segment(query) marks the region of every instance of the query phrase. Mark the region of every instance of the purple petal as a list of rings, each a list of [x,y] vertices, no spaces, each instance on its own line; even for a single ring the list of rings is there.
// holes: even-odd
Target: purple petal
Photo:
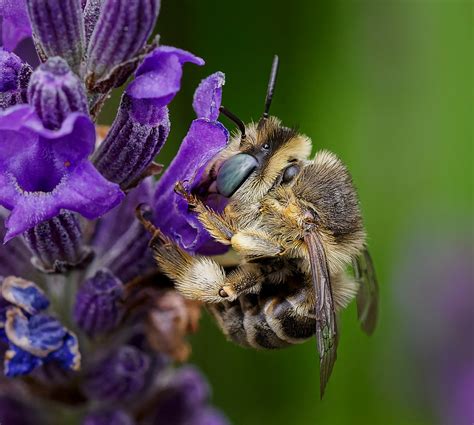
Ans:
[[[79,351],[79,346],[77,338],[73,333],[67,332],[62,345],[59,349],[52,352],[46,357],[45,362],[50,362],[52,361],[60,365],[63,369],[77,371],[80,369],[81,361],[81,355]]]
[[[42,359],[31,354],[13,345],[12,344],[8,351],[5,353],[4,370],[5,375],[9,377],[21,376],[29,374],[33,370],[43,364]]]
[[[169,236],[177,240],[184,249],[194,252],[206,244],[211,244],[210,249],[215,248],[217,252],[222,252],[224,248],[220,245],[213,242],[211,237],[193,214],[189,212],[186,201],[174,192],[175,183],[179,181],[187,182],[189,190],[194,189],[198,184],[208,162],[221,150],[226,146],[228,138],[228,131],[219,123],[214,123],[204,119],[198,119],[193,121],[187,135],[183,141],[179,150],[173,161],[159,181],[155,193],[155,220],[157,225]]]
[[[225,75],[221,72],[217,72],[202,80],[194,94],[193,105],[194,110],[198,118],[205,118],[211,121],[217,121],[219,114],[219,109],[221,105],[222,97],[222,88],[225,83]]]
[[[31,27],[27,11],[26,0],[0,0],[0,15],[3,19],[2,26],[2,44],[5,49],[11,51],[24,39],[31,36]]]
[[[33,282],[16,277],[10,276],[4,279],[1,286],[1,294],[4,299],[21,308],[29,314],[35,314],[45,309],[49,306],[49,301],[43,291]]]
[[[0,204],[12,211],[6,222],[7,229],[6,241],[34,226],[57,215],[62,208],[77,212],[90,219],[96,218],[104,214],[120,202],[124,195],[116,184],[106,181],[86,158],[93,150],[95,138],[94,125],[87,116],[76,112],[69,116],[58,131],[45,129],[29,106],[18,106],[0,115]]]
[[[182,70],[184,63],[189,62],[198,65],[203,65],[204,61],[190,53],[183,50],[168,46],[160,46],[147,56],[137,71],[135,80],[128,87],[125,93],[136,99],[150,99],[157,106],[164,106],[170,103],[180,89],[181,84]]]

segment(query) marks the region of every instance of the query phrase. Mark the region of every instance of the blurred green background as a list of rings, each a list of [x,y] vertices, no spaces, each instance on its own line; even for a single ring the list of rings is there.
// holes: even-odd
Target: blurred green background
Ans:
[[[200,68],[186,64],[182,90],[171,106],[172,132],[159,158],[165,164],[172,158],[194,117],[191,105],[193,90],[201,79],[218,70],[225,72],[224,104],[246,121],[258,118],[262,111],[272,54],[279,53],[281,66],[272,112],[289,125],[296,125],[314,141],[314,149],[326,148],[338,154],[349,167],[359,192],[372,251],[381,285],[381,314],[379,327],[373,337],[367,338],[358,327],[354,304],[342,314],[342,333],[337,362],[323,401],[319,400],[318,362],[315,341],[281,351],[261,352],[242,349],[227,342],[208,317],[204,318],[200,332],[192,338],[193,350],[191,360],[205,372],[213,388],[213,401],[235,425],[286,424],[306,425],[321,424],[433,424],[435,420],[432,411],[406,399],[409,371],[404,347],[396,343],[399,330],[397,309],[392,300],[392,283],[406,235],[421,222],[434,230],[441,229],[449,223],[465,223],[472,227],[473,207],[473,46],[473,3],[469,1],[353,1],[279,0],[267,1],[163,0],[157,28],[162,43],[182,47],[206,59],[206,67]],[[109,122],[119,99],[116,95],[107,107]]]

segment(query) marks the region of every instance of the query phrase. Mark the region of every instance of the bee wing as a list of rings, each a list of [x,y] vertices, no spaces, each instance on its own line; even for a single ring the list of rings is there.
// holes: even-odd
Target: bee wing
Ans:
[[[332,291],[326,257],[324,249],[319,237],[316,233],[310,233],[304,238],[308,248],[312,279],[315,290],[316,300],[316,333],[317,343],[320,359],[320,396],[323,397],[325,388],[331,374],[337,355],[337,333],[336,318],[332,296]]]
[[[359,284],[359,288],[356,300],[358,317],[362,328],[368,335],[372,334],[376,325],[378,316],[379,294],[378,284],[372,260],[368,251],[365,247],[360,255],[353,261],[354,277]]]

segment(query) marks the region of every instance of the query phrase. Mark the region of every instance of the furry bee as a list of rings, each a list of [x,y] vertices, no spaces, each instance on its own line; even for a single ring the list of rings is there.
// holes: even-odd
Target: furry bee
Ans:
[[[320,393],[322,397],[336,358],[338,335],[336,315],[357,296],[358,315],[363,329],[370,335],[376,325],[378,287],[371,259],[366,247],[366,233],[362,221],[358,198],[348,170],[337,156],[325,150],[319,152],[311,159],[312,142],[309,138],[293,129],[283,126],[279,119],[268,114],[273,94],[278,68],[278,57],[274,59],[265,104],[265,111],[259,122],[246,125],[223,106],[221,112],[237,124],[239,131],[209,166],[210,189],[229,199],[223,213],[214,212],[197,194],[187,192],[182,182],[177,182],[176,191],[187,200],[189,207],[216,241],[231,246],[241,259],[235,267],[225,268],[211,257],[190,255],[170,240],[146,218],[142,206],[137,209],[138,217],[154,235],[151,244],[159,269],[173,281],[178,291],[188,298],[204,302],[226,336],[235,343],[248,347],[267,349],[279,348],[302,342],[316,335],[320,360]],[[346,271],[352,263],[354,274],[352,278]]]

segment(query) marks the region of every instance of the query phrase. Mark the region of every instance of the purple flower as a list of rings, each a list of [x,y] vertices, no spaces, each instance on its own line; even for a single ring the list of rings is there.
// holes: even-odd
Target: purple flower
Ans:
[[[5,354],[5,373],[8,377],[29,374],[33,369],[50,362],[56,362],[65,369],[78,370],[80,363],[80,356],[76,337],[61,325],[59,321],[43,312],[50,304],[44,293],[35,283],[11,276],[2,280],[1,291],[0,324],[3,331],[1,336],[4,341],[8,343],[8,349]]]
[[[206,171],[206,167],[212,158],[224,148],[228,141],[229,133],[223,125],[216,121],[211,121],[207,117],[216,118],[220,105],[222,85],[224,81],[224,74],[216,73],[201,82],[195,94],[194,105],[198,118],[192,122],[191,126],[176,156],[158,183],[155,194],[155,222],[166,234],[173,238],[186,250],[203,254],[223,253],[227,248],[214,242],[209,234],[203,227],[194,214],[189,212],[187,202],[174,192],[175,184],[179,181],[186,182],[189,191],[197,190]]]
[[[11,51],[24,39],[31,36],[31,27],[26,6],[26,0],[0,0],[0,15],[3,19],[2,26],[2,44],[5,49]]]
[[[107,271],[99,271],[91,278],[85,281],[78,291],[74,308],[74,318],[79,327],[90,336],[92,336],[110,331],[116,326],[120,317],[119,303],[123,295],[123,285],[117,278]]]
[[[12,108],[0,115],[0,204],[12,211],[6,222],[7,231],[5,242],[45,220],[52,218],[63,209],[75,211],[90,219],[101,216],[120,202],[124,195],[116,185],[105,180],[87,159],[94,147],[95,135],[94,125],[85,115],[78,113],[70,114],[58,131],[49,130],[44,127],[32,107],[26,105]]]
[[[113,402],[126,401],[135,398],[144,392],[150,376],[152,362],[149,355],[134,347],[127,345],[114,350],[94,364],[86,375],[85,390],[89,396],[98,400]]]
[[[137,70],[135,76],[135,80],[127,87],[126,93],[134,99],[145,99],[150,101],[156,106],[164,106],[170,103],[180,89],[183,64],[189,62],[200,66],[204,65],[204,60],[186,51],[169,46],[160,46],[148,55]]]
[[[189,62],[202,65],[203,61],[190,53],[172,47],[162,46],[148,55],[136,73],[136,78],[128,87],[123,97],[118,114],[106,138],[94,154],[93,161],[98,170],[109,180],[119,184],[124,190],[136,184],[142,176],[149,174],[146,170],[162,147],[168,136],[170,129],[170,125],[167,106],[180,89],[183,63]]]

